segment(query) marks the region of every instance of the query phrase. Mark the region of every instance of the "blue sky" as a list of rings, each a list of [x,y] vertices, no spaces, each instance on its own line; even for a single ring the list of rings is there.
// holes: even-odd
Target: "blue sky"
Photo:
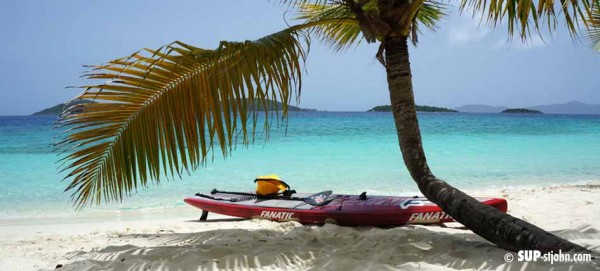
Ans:
[[[222,0],[218,1],[186,0],[157,1],[153,0],[92,0],[84,1],[0,0],[0,115],[25,115],[70,99],[80,91],[63,87],[84,83],[78,77],[86,70],[81,65],[96,64],[127,55],[141,48],[154,48],[178,40],[206,48],[214,48],[220,40],[237,40],[256,39],[285,27],[284,14],[286,8],[267,0],[259,1]],[[452,107],[476,103],[493,105],[520,106],[567,102],[573,100],[600,104],[600,56],[583,43],[574,43],[562,26],[555,35],[543,34],[545,42],[536,37],[526,45],[515,39],[508,45],[506,31],[481,26],[468,15],[458,16],[455,8],[451,7],[449,16],[445,18],[437,32],[426,32],[421,35],[419,47],[410,49],[416,100],[418,104]],[[362,111],[377,105],[389,103],[384,70],[374,57],[378,46],[365,44],[341,53],[335,53],[315,41],[310,51],[304,82],[301,106],[323,110]]]

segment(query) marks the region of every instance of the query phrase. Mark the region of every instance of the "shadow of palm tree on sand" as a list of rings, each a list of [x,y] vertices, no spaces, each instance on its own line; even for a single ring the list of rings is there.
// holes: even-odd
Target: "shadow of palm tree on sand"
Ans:
[[[138,234],[122,234],[121,240],[129,241],[133,244],[106,247],[95,251],[75,251],[66,256],[71,262],[59,270],[242,270],[251,269],[318,270],[435,270],[447,268],[477,270],[599,270],[597,261],[583,264],[535,263],[517,262],[517,255],[513,253],[515,261],[508,263],[504,260],[507,251],[494,246],[480,237],[468,231],[447,230],[435,230],[421,226],[409,226],[386,229],[366,227],[362,228],[342,227],[328,224],[320,227],[314,226],[303,226],[294,222],[286,222],[256,230],[234,228],[191,233]],[[590,227],[553,232],[560,236],[577,242],[598,251],[598,247],[591,247],[585,240],[600,239],[600,232]],[[136,240],[147,240],[144,246],[133,245]],[[274,223],[276,222],[258,221],[256,223]]]

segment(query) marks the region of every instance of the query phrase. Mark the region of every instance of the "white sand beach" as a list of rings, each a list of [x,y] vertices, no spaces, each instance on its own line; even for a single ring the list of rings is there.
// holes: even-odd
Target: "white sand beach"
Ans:
[[[109,221],[60,223],[29,223],[25,225],[0,225],[0,270],[52,270],[60,265],[62,270],[318,270],[600,270],[600,261],[578,264],[506,262],[503,258],[508,252],[493,245],[455,223],[449,223],[446,228],[437,226],[407,226],[387,229],[367,227],[341,227],[334,225],[306,226],[293,222],[278,223],[264,220],[242,220],[211,214],[208,222],[198,222],[199,211],[190,207],[181,211],[177,218],[154,220],[147,219],[113,222]],[[509,204],[509,213],[533,223],[558,235],[600,253],[600,182],[584,185],[554,186],[506,189],[493,191],[468,191],[479,196],[505,197]]]

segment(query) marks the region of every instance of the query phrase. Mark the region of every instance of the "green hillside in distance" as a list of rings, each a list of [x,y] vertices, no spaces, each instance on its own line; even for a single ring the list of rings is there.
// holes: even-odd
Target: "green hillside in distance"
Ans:
[[[273,100],[268,103],[267,104],[267,110],[270,111],[278,110],[281,111],[283,107],[282,108],[282,103]],[[302,112],[311,111],[318,111],[315,109],[307,109],[294,106],[290,105],[288,105],[288,111],[304,111]],[[258,102],[256,99],[253,104],[255,104],[252,106],[258,109],[258,110],[262,110],[263,106],[263,104]],[[250,105],[249,101],[248,103],[247,101],[248,105]],[[243,99],[246,100],[248,99]]]
[[[440,107],[421,105],[416,105],[416,111],[419,112],[458,112],[458,111],[451,109]],[[376,106],[366,112],[391,112],[391,105],[384,105],[380,106]]]
[[[33,114],[34,115],[59,115],[63,111],[64,103],[62,103],[52,107],[44,109],[40,111]],[[276,109],[282,110],[282,104],[276,101],[272,101],[267,104],[268,111],[272,111]],[[288,105],[288,111],[317,111],[314,109],[307,109],[301,108],[294,106]],[[72,104],[80,104],[93,102],[89,100],[82,100],[80,101],[73,101]],[[262,110],[263,105],[255,101],[254,105],[258,110]]]
[[[529,109],[521,108],[513,108],[511,109],[507,109],[502,111],[501,113],[520,113],[537,114],[542,114],[544,113],[538,110]]]
[[[60,115],[62,112],[65,104],[61,103],[52,107],[44,109],[40,111],[33,114],[31,115]],[[93,102],[89,100],[77,100],[71,102],[72,105],[83,104]]]
[[[65,104],[58,104],[58,105],[48,108],[42,110],[38,112],[33,113],[32,115],[58,115],[62,112],[64,105]]]

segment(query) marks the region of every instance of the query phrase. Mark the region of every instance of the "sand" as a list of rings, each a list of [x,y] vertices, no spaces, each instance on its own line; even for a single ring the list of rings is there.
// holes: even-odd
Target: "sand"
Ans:
[[[455,223],[448,223],[447,227],[431,226],[407,226],[387,229],[368,227],[342,227],[329,224],[322,226],[304,226],[295,222],[280,223],[263,220],[242,220],[211,214],[208,222],[197,222],[199,212],[187,207],[175,218],[155,220],[144,219],[140,220],[60,223],[30,223],[26,225],[0,225],[0,270],[53,270],[60,264],[60,270],[311,270],[533,270],[600,270],[600,261],[582,264],[506,262],[504,258],[508,252],[493,245]],[[600,253],[600,182],[583,185],[528,187],[469,192],[473,194],[502,197],[508,200],[510,213],[563,237]]]

